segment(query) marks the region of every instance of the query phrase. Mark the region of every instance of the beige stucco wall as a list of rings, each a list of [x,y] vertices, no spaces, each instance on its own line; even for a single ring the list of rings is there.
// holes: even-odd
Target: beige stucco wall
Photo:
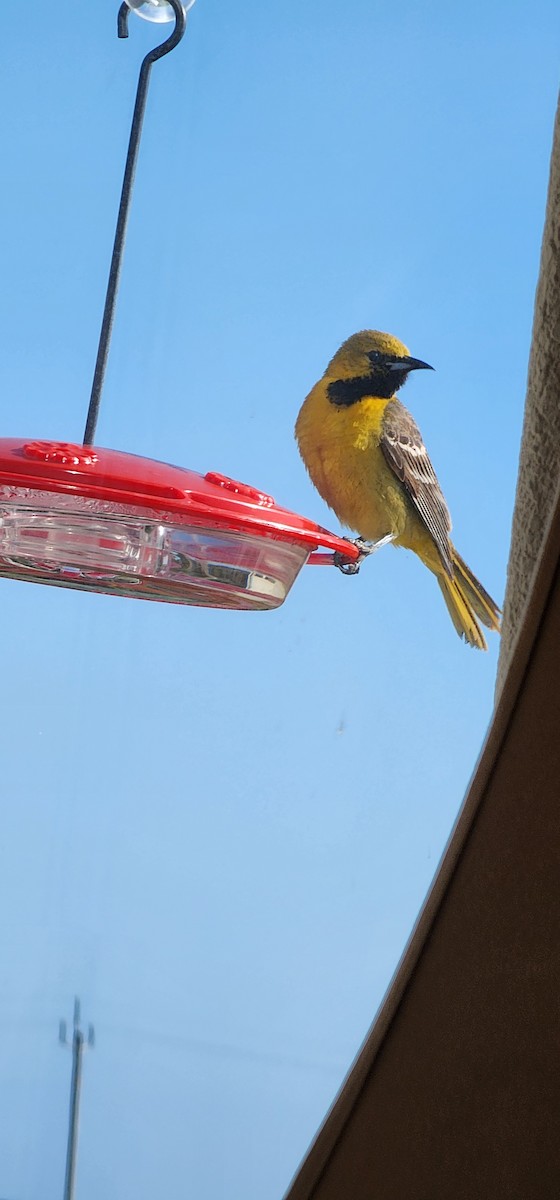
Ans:
[[[547,207],[536,296],[526,402],[505,600],[502,642],[498,669],[497,696],[501,690],[524,609],[547,523],[554,506],[560,482],[560,103],[556,116]]]

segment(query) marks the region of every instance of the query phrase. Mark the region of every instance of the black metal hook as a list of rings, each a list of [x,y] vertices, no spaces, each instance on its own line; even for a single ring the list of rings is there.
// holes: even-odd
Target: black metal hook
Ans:
[[[186,13],[180,0],[167,0],[175,15],[175,26],[170,36],[146,55],[141,64],[122,188],[97,357],[83,441],[84,445],[91,445],[94,440],[114,318],[115,302],[119,283],[125,237],[147,95],[149,79],[152,64],[175,48],[183,37],[186,26]],[[127,3],[123,0],[117,16],[117,32],[119,38],[128,38],[128,20],[130,9]]]
[[[186,14],[181,0],[166,0],[175,13],[175,27],[171,34],[165,41],[148,53],[142,65],[142,69],[146,61],[154,62],[172,50],[180,41],[184,34],[186,26]],[[117,22],[118,38],[128,38],[128,20],[131,9],[128,4],[123,0],[118,13]]]

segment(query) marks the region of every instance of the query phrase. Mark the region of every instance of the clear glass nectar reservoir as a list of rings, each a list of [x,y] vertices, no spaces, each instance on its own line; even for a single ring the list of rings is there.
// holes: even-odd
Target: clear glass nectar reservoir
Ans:
[[[242,609],[272,609],[282,603],[310,553],[306,547],[238,533],[180,526],[154,511],[129,508],[119,511],[98,500],[0,487],[0,576],[173,603]]]

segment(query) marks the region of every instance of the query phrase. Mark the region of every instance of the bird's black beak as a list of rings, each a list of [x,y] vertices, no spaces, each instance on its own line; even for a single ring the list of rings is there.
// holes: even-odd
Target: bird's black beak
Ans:
[[[408,356],[401,356],[388,361],[386,365],[390,370],[401,371],[409,371],[417,369],[426,369],[435,370],[431,365],[419,359]]]

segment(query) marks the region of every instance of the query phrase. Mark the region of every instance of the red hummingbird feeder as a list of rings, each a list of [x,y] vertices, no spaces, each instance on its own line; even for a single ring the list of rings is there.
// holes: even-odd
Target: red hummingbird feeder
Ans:
[[[172,35],[146,55],[141,65],[121,196],[100,339],[83,444],[0,438],[0,576],[109,594],[217,608],[266,609],[280,606],[299,572],[307,562],[333,564],[352,574],[361,559],[360,547],[277,505],[269,495],[212,470],[203,476],[180,467],[93,445],[106,367],[128,217],[151,66],[179,43],[186,29],[186,12],[195,0],[125,0],[118,11],[118,37],[127,38],[130,9],[153,21],[176,20]]]
[[[277,506],[271,496],[213,471],[203,475],[178,467],[118,451],[57,442],[0,439],[0,576],[152,600],[235,609],[263,609],[279,607],[306,561],[333,563],[333,552],[353,562],[359,558],[358,548],[303,517]],[[315,554],[319,546],[332,553]]]

